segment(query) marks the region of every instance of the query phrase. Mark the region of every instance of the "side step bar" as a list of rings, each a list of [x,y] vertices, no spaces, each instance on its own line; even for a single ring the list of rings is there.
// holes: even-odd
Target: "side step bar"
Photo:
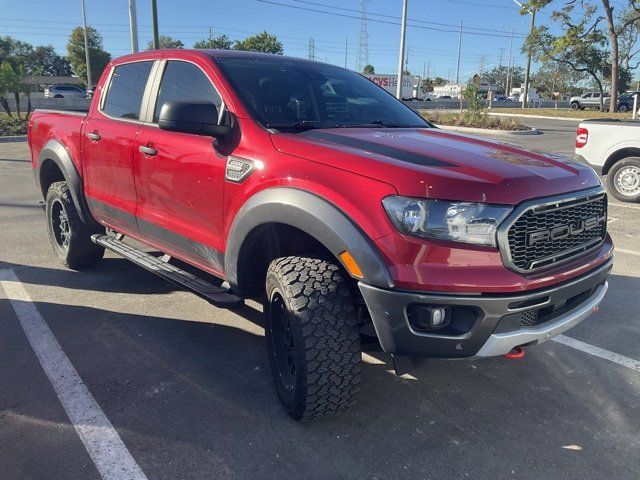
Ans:
[[[240,297],[223,288],[215,286],[192,274],[168,263],[160,258],[155,257],[131,246],[114,237],[103,234],[94,234],[91,238],[94,243],[112,251],[139,266],[165,279],[194,293],[217,307],[224,308],[238,308],[244,304],[244,300]]]

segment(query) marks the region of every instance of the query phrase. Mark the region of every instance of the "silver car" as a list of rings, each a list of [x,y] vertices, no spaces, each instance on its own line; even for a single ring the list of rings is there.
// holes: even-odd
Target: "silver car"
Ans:
[[[592,108],[599,109],[601,97],[600,92],[589,92],[579,96],[575,96],[570,98],[570,106],[572,110],[583,110],[586,108]],[[605,109],[609,106],[611,99],[609,94],[605,93],[603,97]]]
[[[79,86],[73,85],[53,85],[44,89],[44,98],[86,98],[87,94],[85,90]]]

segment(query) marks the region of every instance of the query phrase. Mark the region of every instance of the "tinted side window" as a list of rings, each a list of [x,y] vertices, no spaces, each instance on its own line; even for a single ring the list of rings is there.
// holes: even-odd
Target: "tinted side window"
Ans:
[[[153,62],[151,61],[144,61],[117,66],[112,76],[110,85],[104,102],[103,111],[110,116],[138,120],[144,91]]]
[[[201,102],[205,101],[213,103],[220,109],[222,101],[209,79],[200,68],[193,64],[181,61],[169,61],[164,71],[154,112],[153,122],[157,123],[161,109],[164,103],[172,101],[179,102]]]

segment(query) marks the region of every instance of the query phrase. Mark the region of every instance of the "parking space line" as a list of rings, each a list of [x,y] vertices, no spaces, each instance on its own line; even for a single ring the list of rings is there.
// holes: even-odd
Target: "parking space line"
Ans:
[[[640,252],[632,250],[624,249],[615,247],[615,252],[616,252],[633,255],[638,256],[640,256]]]
[[[612,352],[590,344],[562,335],[558,335],[551,340],[597,357],[605,359],[635,371],[640,372],[640,361]]]
[[[58,398],[103,480],[146,480],[146,476],[133,458],[115,429],[85,385],[41,315],[28,293],[12,269],[0,270],[0,286],[4,291],[42,367],[50,381]]]
[[[638,210],[640,210],[640,206],[638,206],[623,204],[609,201],[608,205],[611,206],[626,208]]]

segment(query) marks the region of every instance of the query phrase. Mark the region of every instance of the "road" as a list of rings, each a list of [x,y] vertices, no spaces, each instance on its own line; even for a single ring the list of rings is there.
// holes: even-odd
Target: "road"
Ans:
[[[451,479],[636,479],[640,478],[640,372],[632,368],[640,358],[640,315],[636,304],[640,285],[640,223],[637,206],[610,205],[611,231],[618,246],[632,253],[618,253],[609,291],[600,312],[566,333],[591,347],[591,354],[553,341],[529,350],[523,360],[431,361],[402,379],[391,373],[390,359],[381,353],[364,356],[363,387],[358,405],[343,415],[300,424],[290,420],[279,405],[269,377],[259,305],[253,303],[236,312],[215,309],[192,294],[177,289],[149,273],[109,254],[99,266],[81,273],[64,270],[51,251],[24,143],[0,143],[0,271],[6,274],[0,293],[0,478],[5,479],[92,479],[101,478],[78,433],[89,431],[100,437],[104,427],[94,428],[90,417],[75,428],[59,399],[70,392],[55,392],[22,328],[21,320],[41,318],[40,331],[50,330],[77,375],[71,387],[85,387],[147,479]],[[570,152],[569,124],[545,124],[544,135],[513,140],[532,147]],[[615,354],[624,355],[631,363],[617,362]],[[113,458],[113,451],[102,451],[103,458]],[[6,277],[10,269],[18,279]],[[55,341],[44,347],[57,349]],[[116,479],[133,478],[120,473]]]

